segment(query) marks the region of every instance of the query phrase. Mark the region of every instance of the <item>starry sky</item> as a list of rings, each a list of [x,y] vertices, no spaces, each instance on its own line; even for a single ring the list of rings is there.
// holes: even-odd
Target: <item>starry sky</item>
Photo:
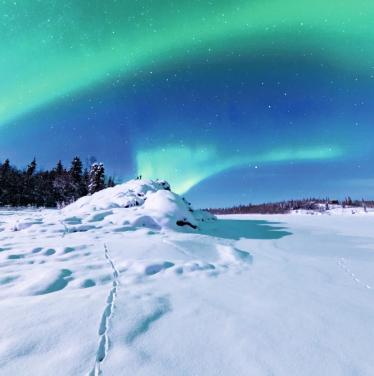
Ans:
[[[207,207],[312,196],[342,198],[346,196],[374,198],[374,2],[369,0],[116,0],[1,0],[0,8],[0,160],[8,158],[16,165],[23,166],[35,156],[40,167],[51,168],[59,158],[67,165],[75,154],[85,160],[92,156],[105,163],[107,171],[121,180],[137,176],[167,179],[178,193],[184,194],[197,206]]]

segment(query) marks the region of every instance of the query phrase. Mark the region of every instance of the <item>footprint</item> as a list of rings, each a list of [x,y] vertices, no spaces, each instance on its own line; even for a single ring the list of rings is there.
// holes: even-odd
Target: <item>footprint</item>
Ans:
[[[109,305],[107,305],[104,310],[100,323],[98,332],[99,336],[101,336],[105,333],[107,329],[107,325],[108,317],[110,316],[111,312],[111,306]]]
[[[158,273],[164,270],[174,266],[175,264],[171,262],[165,261],[165,262],[158,264],[152,264],[146,267],[145,270],[145,274],[150,276]]]
[[[85,280],[84,280],[81,286],[83,288],[88,288],[92,287],[96,285],[95,281],[91,279],[87,279]]]
[[[76,249],[72,247],[66,247],[65,249],[64,247],[63,253],[66,253],[64,254],[72,252]]]
[[[86,232],[91,230],[96,229],[96,226],[92,225],[80,225],[71,227],[70,228],[68,232],[70,233],[81,232]]]
[[[32,253],[38,253],[42,251],[44,249],[41,247],[36,247],[38,248],[34,248],[32,251]]]
[[[44,253],[45,254],[43,255],[50,256],[56,253],[57,252],[53,249],[47,249]]]
[[[47,287],[41,290],[36,292],[34,295],[42,295],[55,292],[64,289],[72,279],[71,277],[72,273],[70,270],[66,269],[62,269],[56,279],[50,283]]]
[[[100,363],[105,359],[108,349],[108,341],[107,336],[104,335],[100,337],[100,341],[96,357],[96,361]]]
[[[9,254],[8,259],[16,260],[14,259],[21,259],[25,257],[24,255],[20,254],[12,254],[14,255],[10,255]]]
[[[64,222],[70,225],[79,224],[83,223],[82,222],[81,218],[77,217],[73,216],[75,217],[70,217],[65,219]]]
[[[198,262],[188,262],[190,263],[186,263],[182,266],[180,266],[175,269],[175,273],[180,275],[185,273],[189,273],[201,271],[208,271],[208,272],[216,270],[216,266],[212,264],[208,263]]]
[[[92,216],[92,218],[87,222],[99,222],[104,220],[106,216],[112,215],[113,213],[113,211],[109,210],[111,211],[106,211],[99,213],[96,214]]]

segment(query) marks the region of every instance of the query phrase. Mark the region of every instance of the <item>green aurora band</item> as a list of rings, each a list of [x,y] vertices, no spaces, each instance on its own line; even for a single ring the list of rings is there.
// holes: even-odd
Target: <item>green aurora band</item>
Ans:
[[[273,48],[299,48],[304,45],[305,50],[322,45],[335,64],[350,67],[354,64],[359,69],[364,69],[361,58],[370,50],[374,59],[374,29],[371,25],[374,18],[374,1],[347,0],[343,2],[319,0],[312,1],[276,0],[235,1],[223,0],[211,2],[192,0],[179,0],[172,5],[165,1],[115,1],[109,0],[100,2],[43,0],[37,1],[26,0],[18,2],[4,0],[0,6],[0,12],[3,16],[0,25],[1,44],[0,49],[0,127],[23,114],[70,94],[107,80],[115,80],[116,75],[128,76],[140,69],[154,70],[162,63],[180,58],[192,60],[194,55],[221,48],[227,43],[234,42],[245,51],[261,47],[266,49],[266,43]]]
[[[94,2],[78,0],[59,1],[55,0],[25,0],[17,2],[5,0],[0,4],[0,36],[0,128],[12,127],[20,116],[45,107],[55,101],[64,100],[103,83],[115,83],[120,79],[133,80],[139,71],[151,73],[177,62],[193,62],[196,57],[221,53],[229,45],[238,52],[249,53],[253,51],[303,51],[307,54],[322,54],[330,64],[343,70],[354,70],[365,75],[371,73],[374,59],[374,26],[374,2],[370,0],[349,0],[343,1],[309,0],[226,0],[204,1],[193,0],[163,1],[119,1],[109,0]],[[219,152],[215,146],[159,146],[148,148],[138,144],[135,153],[138,172],[147,177],[163,177],[171,181],[178,192],[185,192],[203,179],[233,167],[251,164],[297,160],[323,160],[338,158],[348,151],[340,144],[323,147],[317,139],[314,145],[290,147],[283,149],[266,148],[260,153],[234,157]]]
[[[162,177],[167,180],[173,182],[173,190],[178,193],[183,194],[198,183],[208,177],[233,167],[238,167],[246,165],[254,165],[258,163],[318,160],[332,159],[341,156],[343,152],[337,147],[307,147],[296,149],[285,149],[275,150],[257,156],[244,155],[222,158],[222,156],[213,146],[202,146],[194,148],[177,146],[165,148],[160,148],[144,151],[140,151],[137,155],[138,173],[147,178],[154,178]]]

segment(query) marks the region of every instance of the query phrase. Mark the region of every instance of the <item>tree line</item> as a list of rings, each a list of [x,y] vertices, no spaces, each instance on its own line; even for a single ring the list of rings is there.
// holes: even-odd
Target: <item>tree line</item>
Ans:
[[[326,199],[310,198],[277,202],[273,202],[257,204],[239,205],[226,208],[222,208],[206,209],[213,214],[283,214],[288,213],[293,210],[300,210],[323,211],[329,210],[334,205],[340,205],[343,207],[362,207],[366,211],[367,208],[374,208],[374,201],[356,200],[352,200],[349,196],[343,200],[334,200]]]
[[[66,169],[60,160],[52,170],[45,170],[37,169],[37,164],[35,159],[23,170],[11,165],[7,158],[2,164],[0,161],[0,206],[27,206],[50,207],[60,207],[68,204],[83,196],[94,193],[108,187],[115,186],[114,180],[111,176],[106,180],[104,164],[94,162],[89,169],[83,167],[82,161],[79,157],[75,157],[71,163],[70,168]]]

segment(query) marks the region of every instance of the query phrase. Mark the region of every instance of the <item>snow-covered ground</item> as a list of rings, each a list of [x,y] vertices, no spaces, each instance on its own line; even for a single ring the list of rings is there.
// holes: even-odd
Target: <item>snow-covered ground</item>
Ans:
[[[0,375],[199,375],[374,375],[374,358],[371,353],[374,335],[374,217],[369,214],[353,215],[333,215],[225,216],[217,220],[194,210],[161,182],[134,181],[80,200],[63,210],[0,210]]]

